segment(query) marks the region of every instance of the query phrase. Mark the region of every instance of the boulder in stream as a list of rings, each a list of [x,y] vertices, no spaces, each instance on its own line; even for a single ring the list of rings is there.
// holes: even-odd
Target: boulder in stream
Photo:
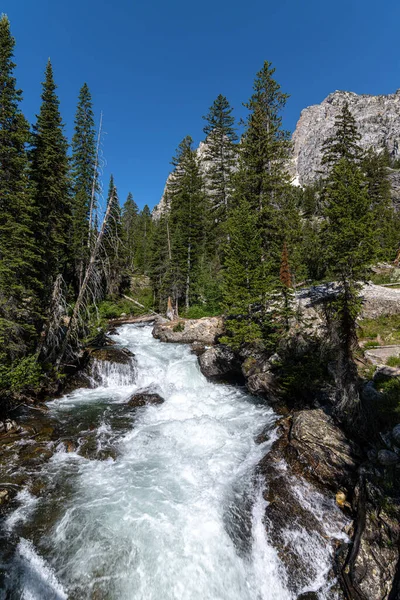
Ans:
[[[157,393],[152,392],[147,390],[137,392],[130,397],[127,403],[130,407],[136,408],[141,407],[148,405],[158,405],[164,403],[164,399]]]
[[[101,348],[97,348],[90,351],[91,357],[98,360],[111,362],[121,364],[129,364],[134,356],[132,352],[125,348],[120,348],[113,346],[106,346]]]
[[[211,345],[215,343],[218,336],[222,335],[223,329],[223,321],[222,317],[206,317],[199,319],[181,319],[174,321],[169,321],[162,319],[157,319],[153,329],[153,336],[163,342],[191,344],[195,342],[199,342],[206,345]]]
[[[211,381],[243,381],[240,362],[231,349],[224,345],[218,345],[207,349],[198,358],[201,372]]]

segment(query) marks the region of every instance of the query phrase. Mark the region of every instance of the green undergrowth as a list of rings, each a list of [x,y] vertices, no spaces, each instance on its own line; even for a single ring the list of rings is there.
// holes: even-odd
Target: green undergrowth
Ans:
[[[185,311],[181,311],[181,315],[183,318],[194,319],[199,319],[204,317],[208,317],[219,316],[222,312],[220,307],[216,305],[194,305]]]
[[[400,357],[398,356],[390,356],[386,361],[386,365],[392,367],[399,368],[400,366]]]
[[[146,314],[153,309],[153,295],[151,291],[145,291],[145,290],[133,298],[138,302],[144,306],[144,308],[142,308],[131,301],[124,298],[114,299],[107,299],[101,302],[98,307],[98,314],[100,320],[120,318],[123,315],[130,315],[134,316]]]
[[[370,347],[368,348],[384,345],[400,344],[400,314],[397,315],[381,316],[375,319],[365,319],[359,322],[358,336],[360,342],[364,342],[363,345],[364,348]]]
[[[30,390],[34,392],[40,389],[43,377],[43,371],[41,365],[38,363],[35,355],[31,355],[15,361],[11,365],[7,366],[5,363],[0,364],[0,391],[7,391],[16,394],[24,392],[26,390]]]

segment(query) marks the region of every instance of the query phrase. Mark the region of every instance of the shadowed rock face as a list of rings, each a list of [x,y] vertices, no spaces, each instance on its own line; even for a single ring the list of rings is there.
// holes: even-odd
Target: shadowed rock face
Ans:
[[[290,168],[291,173],[300,185],[312,184],[325,169],[321,166],[322,148],[324,141],[334,133],[334,122],[345,102],[349,103],[349,108],[355,119],[361,136],[360,145],[366,149],[372,146],[379,150],[386,145],[393,157],[397,157],[399,152],[400,132],[400,89],[396,92],[385,96],[359,95],[351,92],[337,91],[333,92],[320,104],[311,106],[303,110],[293,135],[293,159]],[[398,188],[398,182],[395,176],[394,187]]]
[[[207,349],[199,356],[199,363],[202,373],[209,379],[213,381],[228,381],[243,382],[244,378],[242,375],[240,362],[235,354],[226,346],[222,345],[218,345]]]

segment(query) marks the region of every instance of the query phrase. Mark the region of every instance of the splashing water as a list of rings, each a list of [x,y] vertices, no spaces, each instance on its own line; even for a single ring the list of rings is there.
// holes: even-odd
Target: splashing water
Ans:
[[[293,596],[286,586],[286,576],[275,549],[269,544],[263,523],[265,504],[260,486],[254,476],[254,467],[272,444],[275,416],[270,407],[252,398],[238,387],[208,383],[199,370],[196,359],[186,346],[162,344],[151,337],[151,328],[130,325],[120,328],[116,341],[134,352],[137,364],[136,381],[110,366],[101,375],[102,386],[92,390],[81,390],[49,404],[52,416],[66,425],[84,417],[95,427],[97,445],[113,443],[117,456],[103,460],[88,459],[75,452],[66,452],[63,444],[43,468],[46,492],[36,499],[23,491],[19,496],[20,507],[7,518],[6,527],[19,541],[8,569],[7,586],[20,598],[28,600],[248,600],[292,600]],[[164,404],[133,410],[125,403],[135,390],[150,388],[165,398]],[[253,439],[266,427],[271,429],[271,440],[258,446]],[[124,410],[124,427],[114,416]]]

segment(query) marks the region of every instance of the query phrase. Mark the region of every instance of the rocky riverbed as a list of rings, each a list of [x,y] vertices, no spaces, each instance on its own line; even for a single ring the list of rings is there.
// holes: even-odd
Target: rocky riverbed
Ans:
[[[328,408],[317,399],[315,405],[302,409],[284,406],[273,369],[277,356],[267,356],[256,348],[240,355],[216,343],[222,331],[220,318],[186,322],[177,329],[174,323],[157,322],[152,335],[171,342],[192,343],[192,352],[197,355],[200,368],[209,380],[244,385],[283,415],[272,440],[270,427],[258,434],[257,443],[270,445],[270,449],[258,462],[253,475],[262,483],[265,506],[262,520],[268,536],[285,568],[285,585],[295,599],[310,600],[320,598],[349,598],[359,600],[392,600],[398,597],[399,528],[398,523],[399,509],[395,495],[382,492],[398,474],[397,444],[400,440],[397,430],[385,442],[385,448],[377,453],[348,439]],[[21,407],[6,421],[0,423],[0,509],[5,515],[16,508],[25,493],[36,499],[48,493],[47,484],[40,475],[45,464],[60,451],[89,460],[117,460],[119,449],[114,440],[132,428],[136,412],[148,405],[161,405],[165,399],[154,388],[146,385],[116,404],[81,405],[77,418],[65,419],[47,410],[47,406]],[[76,387],[94,389],[100,385],[127,385],[136,376],[136,362],[131,350],[108,345],[91,351],[85,370],[69,380],[66,390],[70,392]],[[251,527],[246,531],[246,519],[232,533],[245,548],[253,534]],[[101,432],[106,409],[109,431]]]

